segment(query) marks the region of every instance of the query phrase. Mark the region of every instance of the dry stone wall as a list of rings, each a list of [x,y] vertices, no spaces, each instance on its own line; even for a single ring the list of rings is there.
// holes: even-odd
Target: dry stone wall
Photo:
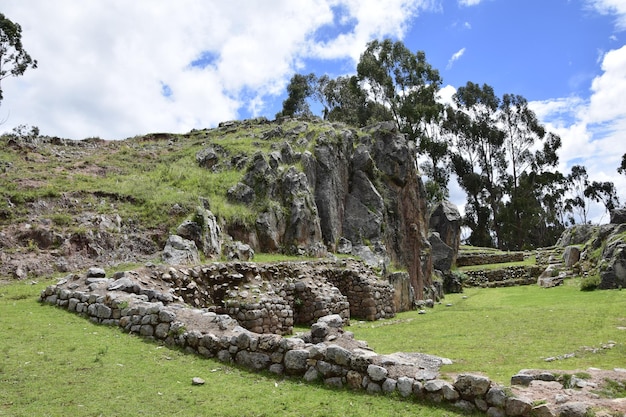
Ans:
[[[480,287],[499,287],[523,285],[531,285],[536,283],[537,279],[545,267],[533,265],[529,266],[506,267],[501,269],[487,270],[465,271],[466,278],[463,283],[465,286]]]
[[[327,386],[341,388],[345,387],[370,393],[397,394],[402,397],[441,403],[445,402],[465,411],[482,411],[491,416],[529,416],[532,410],[532,403],[521,398],[509,397],[503,388],[495,385],[487,377],[465,374],[459,375],[453,383],[438,378],[439,367],[448,360],[429,355],[404,353],[378,355],[369,348],[365,342],[355,340],[352,334],[343,330],[344,319],[338,315],[323,316],[313,324],[309,333],[286,339],[278,334],[263,334],[252,332],[240,326],[231,316],[204,309],[193,308],[186,305],[166,287],[159,287],[164,281],[157,282],[157,288],[144,288],[145,278],[131,274],[113,279],[72,275],[41,292],[40,301],[84,315],[96,323],[119,326],[126,331],[184,349],[188,352],[230,363],[235,363],[248,369],[303,378],[307,382],[321,381]]]

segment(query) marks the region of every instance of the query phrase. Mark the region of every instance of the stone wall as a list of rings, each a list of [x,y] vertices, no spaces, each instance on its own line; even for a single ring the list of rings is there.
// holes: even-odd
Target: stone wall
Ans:
[[[460,253],[456,260],[456,266],[459,267],[477,265],[493,264],[497,263],[518,262],[524,261],[525,252],[511,252],[507,253],[498,253],[494,254],[484,253]]]
[[[501,269],[489,270],[463,271],[467,278],[463,281],[463,285],[473,287],[500,287],[522,285],[528,285],[535,284],[539,276],[543,271],[545,267],[532,265],[534,266],[528,266],[506,267]]]
[[[115,284],[111,284],[127,293],[147,296],[149,301],[164,301],[153,297],[157,293],[169,300],[177,299],[197,308],[203,308],[212,313],[229,315],[246,329],[259,333],[291,334],[295,324],[311,325],[321,317],[337,313],[347,325],[351,317],[367,320],[393,317],[396,311],[393,286],[380,278],[371,268],[355,259],[333,261],[260,263],[238,262],[220,262],[192,267],[154,266],[118,273],[114,276]],[[153,288],[161,288],[159,292]]]
[[[125,331],[163,342],[170,346],[177,346],[188,352],[230,363],[234,363],[254,371],[263,371],[300,377],[309,382],[320,381],[331,387],[346,387],[371,393],[397,394],[402,397],[441,403],[445,402],[467,412],[478,410],[493,416],[529,416],[532,409],[531,401],[508,396],[503,388],[495,385],[487,377],[465,374],[459,375],[453,383],[437,378],[439,368],[446,360],[429,355],[396,353],[392,355],[379,355],[368,348],[366,343],[354,340],[352,333],[342,330],[343,319],[339,316],[326,316],[314,323],[310,332],[299,337],[287,338],[274,334],[259,334],[244,329],[230,316],[186,306],[169,293],[154,289],[149,293],[129,293],[124,290],[131,281],[125,276],[116,280],[101,278],[84,278],[74,275],[42,291],[40,301],[82,314],[95,323],[120,326]]]

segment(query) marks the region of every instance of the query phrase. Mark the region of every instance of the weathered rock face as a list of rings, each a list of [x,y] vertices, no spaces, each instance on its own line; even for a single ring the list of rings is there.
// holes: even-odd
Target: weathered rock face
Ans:
[[[429,224],[430,231],[431,230],[438,233],[441,240],[444,243],[454,251],[454,258],[452,261],[452,265],[456,261],[456,257],[458,253],[460,244],[461,226],[462,219],[458,208],[452,203],[448,201],[444,201],[437,204],[433,209],[430,215]]]
[[[247,243],[255,250],[262,252],[280,252],[321,256],[326,250],[337,251],[340,241],[342,251],[361,256],[372,266],[386,265],[391,262],[407,267],[415,296],[419,299],[423,298],[423,288],[431,284],[431,257],[429,248],[426,203],[423,187],[416,166],[414,145],[397,132],[393,123],[383,123],[358,131],[339,125],[324,124],[325,129],[322,133],[312,130],[312,122],[302,123],[299,128],[286,132],[278,125],[271,137],[286,137],[279,150],[266,155],[260,152],[252,158],[242,182],[229,190],[228,199],[245,204],[263,204],[267,207],[258,215],[253,230],[227,227],[227,231],[233,238]],[[290,142],[295,138],[301,141],[316,141],[312,152],[295,153]],[[458,247],[458,234],[451,225],[445,232],[454,247]],[[441,215],[453,219],[455,211],[446,206]],[[300,162],[302,173],[293,166]]]
[[[613,224],[621,224],[626,223],[626,208],[616,208],[618,209],[611,210],[610,213],[610,223]]]
[[[162,254],[163,261],[172,265],[199,264],[199,257],[198,250],[194,241],[185,239],[177,235],[171,235],[168,239]]]
[[[583,274],[591,275],[596,274],[600,276],[600,281],[597,288],[602,289],[616,289],[626,287],[626,223],[613,223],[622,220],[620,216],[620,210],[614,210],[611,217],[612,223],[603,225],[578,225],[566,230],[558,241],[557,246],[565,247],[564,254],[564,259],[567,265],[572,265],[580,269]],[[576,245],[583,246],[582,250],[575,246],[569,245]],[[600,251],[601,256],[593,255]]]

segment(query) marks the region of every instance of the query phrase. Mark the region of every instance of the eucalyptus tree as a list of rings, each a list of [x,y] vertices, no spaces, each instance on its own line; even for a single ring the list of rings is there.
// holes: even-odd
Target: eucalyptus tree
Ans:
[[[507,171],[502,173],[509,199],[505,204],[507,210],[502,210],[500,219],[496,222],[506,229],[502,234],[501,247],[509,249],[521,249],[528,246],[535,246],[539,237],[535,234],[535,230],[546,230],[549,222],[556,228],[560,228],[556,218],[551,218],[546,214],[555,207],[544,207],[542,202],[548,193],[552,192],[551,181],[556,181],[558,176],[551,175],[551,169],[555,169],[558,162],[557,150],[562,146],[559,136],[547,132],[528,105],[527,99],[519,95],[505,94],[502,98],[498,115],[498,119],[504,134],[504,149],[507,161]],[[555,201],[549,198],[545,201]]]
[[[11,21],[4,14],[0,13],[0,81],[10,77],[15,77],[23,75],[26,70],[30,68],[37,69],[37,61],[32,59],[23,47],[22,42],[22,30],[20,25]],[[0,102],[3,98],[3,93],[0,85]]]
[[[287,88],[288,97],[282,103],[282,111],[275,116],[308,116],[312,115],[309,104],[307,100],[313,95],[317,78],[315,74],[311,73],[307,75],[299,74],[295,73],[289,81]]]
[[[581,165],[574,165],[567,177],[567,181],[570,189],[570,196],[566,201],[569,209],[578,215],[582,223],[586,224],[589,210],[589,198],[585,195],[585,191],[590,185],[588,174],[586,168]],[[570,222],[575,223],[575,219],[573,217]]]
[[[376,40],[369,42],[357,65],[357,76],[363,89],[368,92],[371,100],[389,111],[389,119],[394,121],[400,131],[407,134],[410,139],[418,142],[424,134],[425,125],[431,122],[441,111],[441,104],[436,100],[442,81],[438,71],[429,64],[423,51],[412,53],[401,41],[393,42],[389,39],[381,41]]]
[[[616,189],[613,182],[608,181],[604,182],[593,181],[584,189],[584,196],[590,199],[603,204],[607,212],[610,212],[619,206],[620,204]]]
[[[448,111],[448,119],[447,124],[454,133],[451,154],[452,166],[461,187],[466,191],[471,209],[466,211],[466,219],[472,231],[470,238],[472,244],[488,246],[493,245],[493,238],[482,229],[493,231],[497,243],[499,239],[500,226],[497,222],[504,191],[502,178],[507,166],[504,149],[504,132],[498,127],[497,114],[500,102],[496,96],[492,87],[486,84],[480,85],[469,82],[465,86],[459,88],[453,97],[455,108]]]

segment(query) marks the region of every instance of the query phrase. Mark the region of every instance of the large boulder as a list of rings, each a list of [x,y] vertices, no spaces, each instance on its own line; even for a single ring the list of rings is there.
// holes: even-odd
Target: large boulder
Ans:
[[[594,235],[597,232],[598,226],[591,225],[587,224],[580,224],[567,229],[563,232],[556,245],[561,247],[565,247],[573,245],[578,245],[583,244],[590,240]]]
[[[184,221],[177,229],[176,233],[183,238],[189,240],[193,240],[199,250],[207,257],[214,257],[220,255],[222,242],[220,228],[214,215],[209,210],[202,207],[198,207],[193,219]]]
[[[563,256],[565,267],[570,268],[576,264],[580,259],[580,253],[581,255],[580,249],[576,246],[569,246],[565,248],[565,250]]]
[[[431,246],[432,264],[434,269],[444,272],[450,270],[455,260],[456,254],[455,250],[446,244],[440,237],[439,233],[434,232],[429,235],[429,242]]]
[[[429,225],[430,230],[437,232],[442,242],[454,250],[455,256],[458,252],[460,244],[461,226],[462,218],[458,209],[454,204],[448,201],[442,201],[435,206],[430,214]]]
[[[197,247],[194,241],[185,239],[177,235],[171,235],[168,239],[162,254],[163,261],[169,265],[199,264],[200,261]]]
[[[626,223],[626,208],[617,208],[610,211],[610,223],[613,224],[621,224]]]
[[[603,252],[603,258],[607,266],[600,274],[600,283],[597,288],[604,289],[609,289],[626,288],[626,241],[618,239],[611,243],[609,243]]]

